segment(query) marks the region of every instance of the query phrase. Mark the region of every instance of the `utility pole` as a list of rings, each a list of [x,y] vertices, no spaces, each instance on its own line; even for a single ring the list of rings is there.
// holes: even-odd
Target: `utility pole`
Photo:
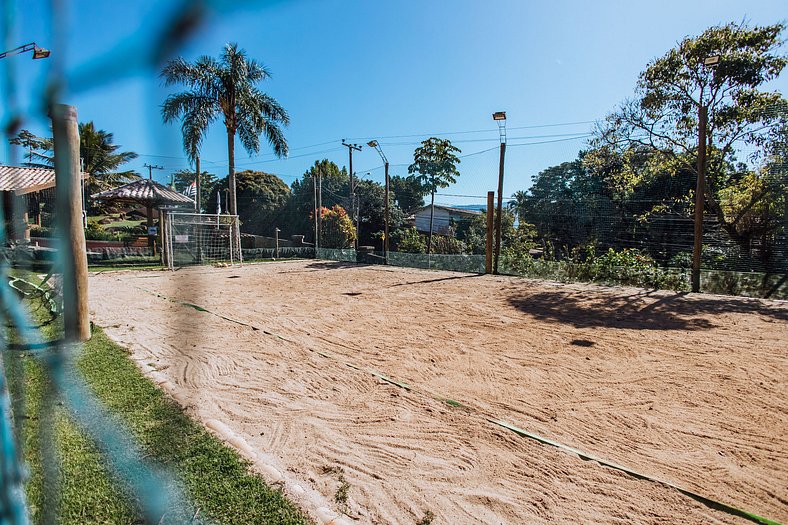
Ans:
[[[153,225],[153,208],[152,204],[149,204],[146,209],[147,219],[147,225],[148,245],[151,249],[153,255],[156,255],[155,239],[156,235]],[[149,180],[152,180],[152,169],[162,170],[164,169],[162,166],[146,164],[143,165],[149,169]]]
[[[195,202],[196,210],[197,214],[201,214],[201,169],[200,158],[198,155],[196,158],[196,172],[195,183],[196,191]]]
[[[385,168],[385,215],[384,238],[384,260],[385,264],[388,264],[389,252],[389,225],[390,221],[389,198],[390,189],[389,166],[389,162],[386,160],[384,164]]]
[[[697,179],[695,201],[694,243],[693,250],[692,279],[691,290],[696,293],[700,291],[700,272],[702,245],[705,184],[706,144],[706,133],[708,113],[708,107],[702,104],[699,108],[698,145],[697,168]]]
[[[495,240],[495,256],[493,273],[498,275],[499,260],[501,248],[501,232],[502,210],[502,201],[504,174],[504,165],[506,145],[506,130],[505,126],[506,120],[506,112],[497,112],[493,114],[493,119],[497,122],[499,127],[500,147],[499,173],[497,203],[497,216],[495,222],[496,235]]]
[[[362,147],[356,144],[352,144],[346,143],[345,139],[342,139],[342,145],[348,148],[349,158],[349,183],[350,181],[349,189],[350,205],[351,209],[350,217],[352,222],[354,215],[354,195],[355,195],[353,163],[353,151],[361,151]],[[358,247],[358,236],[356,236],[356,250]]]
[[[322,173],[319,173],[318,176],[318,239],[322,242]]]
[[[319,233],[318,220],[318,200],[317,195],[318,191],[317,186],[317,175],[313,173],[314,206],[313,218],[314,222],[314,243],[316,251],[315,254],[315,258],[317,258],[317,251],[319,248],[319,238],[318,231]]]
[[[161,170],[165,169],[163,167],[158,165],[154,165],[144,164],[144,167],[147,167],[149,170],[149,180],[152,180],[152,170],[154,169]]]

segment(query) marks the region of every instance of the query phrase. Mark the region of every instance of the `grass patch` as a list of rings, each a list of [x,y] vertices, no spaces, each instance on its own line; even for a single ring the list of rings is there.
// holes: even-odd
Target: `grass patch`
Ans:
[[[134,436],[147,461],[168,468],[182,484],[196,511],[189,510],[189,515],[198,514],[193,523],[258,524],[306,524],[310,521],[278,490],[268,486],[262,478],[250,472],[248,462],[184,414],[178,405],[141,374],[124,349],[110,340],[100,328],[96,328],[92,339],[85,344],[77,359],[77,367],[88,385],[102,403]],[[49,489],[44,487],[44,461],[40,444],[41,431],[46,427],[45,399],[49,383],[45,367],[39,358],[28,352],[9,352],[7,371],[24,458],[30,470],[26,491],[34,524],[43,522],[50,508],[56,504],[59,524],[145,523],[137,505],[109,470],[102,452],[73,420],[67,409],[58,404],[51,415],[60,485],[58,502],[53,501]],[[51,341],[62,333],[58,323],[47,318],[48,311],[35,304],[35,298],[29,306],[42,334]],[[9,329],[10,342],[18,341],[18,334]],[[162,522],[182,522],[173,517]]]

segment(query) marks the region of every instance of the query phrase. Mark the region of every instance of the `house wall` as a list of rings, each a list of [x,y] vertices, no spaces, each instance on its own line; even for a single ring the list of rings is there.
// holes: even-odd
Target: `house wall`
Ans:
[[[436,207],[434,212],[433,233],[443,234],[447,234],[450,221],[450,216],[449,211]],[[417,230],[421,232],[429,232],[430,216],[430,209],[428,206],[427,208],[420,210],[415,213],[415,222]]]

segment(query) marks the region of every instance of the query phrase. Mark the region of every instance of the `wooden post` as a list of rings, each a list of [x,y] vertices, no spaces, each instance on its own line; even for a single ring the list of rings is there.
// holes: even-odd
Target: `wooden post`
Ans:
[[[502,210],[502,199],[504,175],[504,161],[505,157],[506,143],[502,142],[500,146],[499,177],[498,185],[497,208],[497,215],[495,219],[495,241],[495,256],[493,273],[498,275],[498,269],[501,246],[501,232]]]
[[[148,245],[152,251],[152,255],[156,256],[155,236],[151,234],[151,229],[153,226],[153,206],[149,205],[146,209],[147,215],[147,230]]]
[[[80,143],[76,107],[58,104],[51,107],[51,114],[53,129],[57,217],[61,225],[60,249],[63,266],[64,328],[66,340],[71,342],[84,341],[90,338],[90,331],[88,301],[88,274],[85,237],[82,216],[82,202],[80,188]]]
[[[693,253],[692,276],[691,290],[696,293],[700,291],[700,272],[702,245],[705,184],[706,142],[706,128],[708,115],[707,110],[707,106],[701,105],[699,109],[698,145],[697,166],[697,177],[695,207],[694,242]]]
[[[486,257],[485,266],[485,272],[488,274],[492,273],[493,249],[494,214],[494,191],[488,191],[487,196],[487,208],[486,210],[487,214],[486,237],[486,249],[485,253]]]

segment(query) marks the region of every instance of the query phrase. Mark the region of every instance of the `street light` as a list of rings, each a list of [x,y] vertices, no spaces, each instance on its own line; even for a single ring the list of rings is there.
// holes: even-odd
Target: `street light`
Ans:
[[[0,59],[31,51],[34,53],[32,57],[34,60],[39,59],[48,58],[51,52],[44,48],[39,47],[33,42],[8,51],[0,53]]]
[[[493,273],[498,274],[499,259],[501,248],[501,230],[502,208],[502,199],[504,175],[504,164],[506,145],[506,114],[503,110],[492,114],[493,120],[497,122],[499,128],[500,148],[499,173],[497,207],[497,215],[495,223],[496,237],[494,266]]]
[[[372,140],[367,143],[369,147],[373,148],[377,151],[384,162],[385,178],[385,193],[384,197],[385,201],[384,230],[384,260],[385,264],[388,264],[389,247],[389,192],[390,185],[389,176],[389,163],[377,140]]]
[[[696,293],[700,291],[700,270],[702,251],[703,221],[703,215],[705,192],[705,178],[707,147],[707,134],[708,104],[704,103],[702,90],[699,100],[698,117],[698,137],[697,174],[695,202],[695,212],[693,254],[691,280],[691,291]],[[703,66],[716,69],[721,59],[721,55],[713,55],[704,59]],[[713,78],[712,85],[715,79]]]

